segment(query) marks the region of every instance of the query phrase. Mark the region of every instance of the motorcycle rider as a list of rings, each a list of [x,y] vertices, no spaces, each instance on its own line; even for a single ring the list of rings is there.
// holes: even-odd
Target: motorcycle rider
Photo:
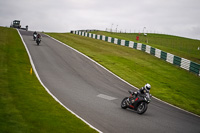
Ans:
[[[141,89],[136,92],[135,93],[137,97],[137,94],[145,94],[146,92],[149,93],[151,88],[151,86],[148,82],[146,85],[145,83],[145,86],[141,88]]]
[[[38,32],[37,37],[37,39],[41,39],[41,36]]]
[[[135,97],[136,98],[139,93],[139,95],[142,94],[149,93],[151,88],[151,86],[148,82],[146,85],[145,83],[145,86],[140,89],[136,92],[132,91],[130,91],[134,99],[132,101],[131,99],[131,104],[135,103],[134,102]],[[150,96],[151,96],[151,95],[150,94]]]
[[[39,45],[39,44],[41,41],[41,36],[38,32],[36,40],[37,45]]]
[[[33,35],[36,34],[37,36],[37,34],[36,30],[33,34]]]
[[[36,30],[33,34],[33,38],[35,41],[37,34]]]

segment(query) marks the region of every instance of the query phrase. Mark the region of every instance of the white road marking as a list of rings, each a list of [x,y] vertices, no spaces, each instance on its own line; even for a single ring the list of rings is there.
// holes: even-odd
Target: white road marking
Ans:
[[[106,95],[102,94],[100,94],[96,96],[107,100],[113,100],[117,99],[117,98]]]

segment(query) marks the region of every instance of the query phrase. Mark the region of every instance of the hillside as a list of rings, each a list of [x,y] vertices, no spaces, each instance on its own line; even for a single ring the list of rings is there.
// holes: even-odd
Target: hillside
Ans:
[[[91,33],[102,35],[104,35],[116,38],[138,42],[149,45],[155,48],[157,48],[166,52],[171,53],[180,57],[182,57],[188,59],[197,63],[200,64],[200,51],[199,49],[198,51],[198,46],[200,50],[200,41],[200,40],[197,40],[180,37],[176,36],[160,34],[155,34],[149,33],[147,34],[149,35],[145,36],[141,33],[142,34],[134,33],[113,33],[101,31],[95,31]],[[139,36],[139,41],[136,41],[136,37]]]

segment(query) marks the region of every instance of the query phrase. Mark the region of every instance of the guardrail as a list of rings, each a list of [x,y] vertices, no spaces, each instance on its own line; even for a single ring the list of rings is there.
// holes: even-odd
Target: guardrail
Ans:
[[[200,64],[196,63],[184,58],[179,57],[170,53],[165,52],[159,49],[151,47],[151,46],[140,43],[137,43],[132,41],[122,40],[117,38],[109,37],[103,35],[99,35],[86,32],[80,31],[71,31],[71,33],[79,35],[96,39],[101,40],[112,43],[119,45],[125,46],[139,50],[143,51],[152,55],[156,57],[166,61],[170,63],[180,67],[197,75],[200,76]]]

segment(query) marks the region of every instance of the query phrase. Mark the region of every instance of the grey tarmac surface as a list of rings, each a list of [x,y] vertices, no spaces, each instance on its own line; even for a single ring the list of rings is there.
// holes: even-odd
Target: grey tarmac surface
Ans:
[[[29,50],[38,73],[42,81],[52,94],[56,97],[67,107],[85,120],[93,126],[103,132],[108,133],[154,133],[152,132],[161,133],[200,133],[200,117],[195,116],[164,103],[155,99],[149,104],[147,112],[142,115],[138,115],[135,111],[121,109],[120,105],[123,98],[129,95],[128,90],[133,89],[131,86],[114,76],[101,67],[77,52],[44,35],[43,36],[40,46],[37,46],[32,36],[33,32],[19,30]]]

